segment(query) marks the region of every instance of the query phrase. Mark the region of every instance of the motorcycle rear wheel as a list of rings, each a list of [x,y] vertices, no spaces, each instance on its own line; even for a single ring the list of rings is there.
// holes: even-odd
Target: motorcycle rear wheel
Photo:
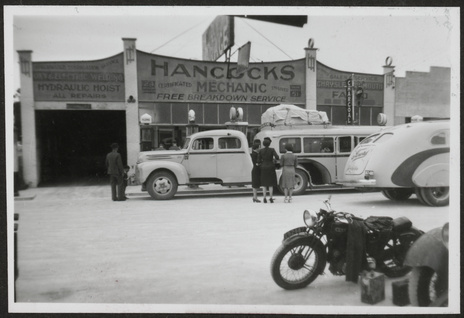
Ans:
[[[412,232],[414,233],[401,234],[399,238],[394,238],[389,241],[384,251],[385,258],[382,261],[381,268],[384,274],[388,277],[392,278],[401,277],[405,275],[411,271],[411,267],[404,265],[404,261],[406,257],[407,252],[416,240],[420,237],[421,233],[417,231]]]
[[[282,244],[276,251],[273,256],[271,263],[271,275],[276,284],[282,288],[288,290],[292,290],[306,287],[312,282],[324,271],[326,264],[326,253],[323,245],[320,241],[309,238],[305,238],[294,241],[288,245]]]

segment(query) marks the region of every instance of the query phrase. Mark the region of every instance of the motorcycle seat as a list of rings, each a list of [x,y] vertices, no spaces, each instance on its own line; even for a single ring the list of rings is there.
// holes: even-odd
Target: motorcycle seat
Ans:
[[[412,222],[406,217],[399,217],[394,219],[393,218],[392,224],[393,222],[393,231],[397,232],[398,233],[408,230],[412,227]]]

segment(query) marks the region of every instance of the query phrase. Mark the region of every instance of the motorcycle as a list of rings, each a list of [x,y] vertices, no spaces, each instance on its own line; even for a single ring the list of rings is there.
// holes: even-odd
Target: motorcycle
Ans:
[[[276,284],[286,290],[291,290],[305,287],[314,281],[319,275],[323,274],[327,263],[329,263],[329,271],[335,275],[345,275],[347,281],[357,282],[360,273],[364,270],[373,270],[384,273],[388,277],[400,277],[406,275],[412,268],[404,264],[404,262],[408,249],[424,232],[414,227],[409,219],[405,217],[393,219],[389,217],[370,217],[364,219],[345,212],[338,212],[332,209],[329,196],[324,202],[326,209],[322,209],[318,212],[311,210],[305,210],[303,214],[305,226],[296,228],[285,233],[282,244],[273,255],[271,263],[271,275]]]

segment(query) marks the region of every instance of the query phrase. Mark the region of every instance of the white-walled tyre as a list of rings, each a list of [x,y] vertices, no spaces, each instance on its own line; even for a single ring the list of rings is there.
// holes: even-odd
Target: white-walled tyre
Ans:
[[[163,172],[158,172],[149,177],[148,181],[146,186],[147,190],[151,197],[157,200],[167,200],[172,198],[176,194],[178,186],[177,181],[173,174],[169,172],[161,171]]]
[[[406,200],[412,195],[414,191],[413,189],[405,188],[394,188],[390,189],[384,189],[382,190],[382,194],[389,199],[395,201],[399,201]]]
[[[449,205],[449,187],[429,187],[427,188],[421,188],[420,187],[419,192],[423,201],[428,204],[428,205],[437,207]]]

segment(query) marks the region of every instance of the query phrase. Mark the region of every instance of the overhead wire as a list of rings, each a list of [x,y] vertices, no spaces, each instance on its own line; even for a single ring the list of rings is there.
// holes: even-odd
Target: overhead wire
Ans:
[[[150,53],[152,53],[166,45],[179,37],[190,31],[194,29],[201,24],[205,22],[206,21],[203,21],[184,31],[172,38],[168,41],[151,51]]]
[[[261,33],[247,22],[248,21],[243,20],[243,22],[244,22],[251,28],[265,39],[279,50],[288,57],[292,60],[294,59],[284,51],[278,46],[275,44]]]

